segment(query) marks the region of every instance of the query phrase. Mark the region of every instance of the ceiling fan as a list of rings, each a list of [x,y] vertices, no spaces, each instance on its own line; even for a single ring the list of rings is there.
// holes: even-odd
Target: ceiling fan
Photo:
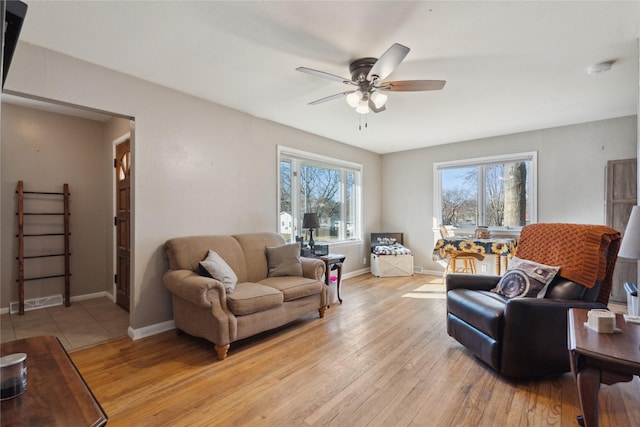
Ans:
[[[349,67],[351,79],[345,78],[332,74],[304,67],[299,67],[295,70],[315,76],[339,82],[357,87],[357,89],[336,94],[310,102],[309,105],[315,105],[345,96],[347,103],[360,114],[366,114],[370,111],[376,113],[386,110],[385,104],[388,97],[381,91],[422,91],[441,90],[447,81],[441,80],[419,80],[383,81],[402,61],[410,51],[408,47],[395,43],[379,58],[364,58],[353,61]]]

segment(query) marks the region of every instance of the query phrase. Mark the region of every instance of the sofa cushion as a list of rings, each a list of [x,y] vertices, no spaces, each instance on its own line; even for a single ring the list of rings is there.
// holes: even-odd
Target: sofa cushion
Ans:
[[[275,307],[283,303],[283,294],[275,288],[256,283],[248,282],[242,282],[237,284],[233,294],[227,294],[227,307],[236,315],[245,315],[262,311]]]
[[[259,283],[274,288],[282,292],[284,296],[284,301],[289,301],[321,293],[325,285],[323,283],[316,280],[297,276],[288,276],[284,277],[267,278]]]
[[[501,337],[502,325],[507,298],[491,291],[481,291],[465,289],[454,289],[447,292],[447,311],[452,314],[461,319],[495,340],[500,341]]]
[[[238,273],[239,281],[255,282],[256,283],[268,277],[268,268],[265,247],[271,247],[285,245],[284,239],[279,235],[275,233],[245,233],[231,236],[239,243],[246,261],[245,267],[246,275],[244,281]]]
[[[523,259],[516,259],[511,264],[496,286],[492,291],[509,298],[520,297],[544,297],[548,284],[552,281],[560,267],[554,267]]]
[[[209,250],[206,258],[199,263],[201,270],[205,275],[222,282],[225,287],[225,291],[228,293],[233,293],[233,292],[238,280],[236,275],[229,265],[225,262],[223,258],[213,250]]]
[[[247,262],[243,253],[243,249],[239,243],[234,237],[222,235],[206,235],[204,236],[197,236],[179,237],[168,240],[165,244],[165,253],[169,261],[169,268],[173,270],[184,269],[191,270],[195,272],[199,272],[199,263],[207,254],[210,249],[220,254],[235,273],[239,282],[250,281],[247,277]],[[266,277],[266,267],[265,270],[265,276],[261,278]]]
[[[268,277],[293,276],[303,276],[303,271],[300,259],[300,243],[294,243],[275,247],[266,247],[267,260],[268,264]]]

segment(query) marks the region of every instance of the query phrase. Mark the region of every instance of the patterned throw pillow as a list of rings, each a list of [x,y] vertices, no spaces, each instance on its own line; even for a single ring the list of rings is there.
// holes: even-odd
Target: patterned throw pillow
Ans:
[[[547,287],[551,282],[560,268],[537,263],[533,261],[518,259],[514,259],[509,268],[502,277],[496,287],[492,291],[509,298],[520,297],[532,297],[543,298]]]
[[[395,244],[397,240],[394,238],[390,238],[384,237],[386,238],[379,238],[381,237],[377,238],[378,243],[382,245],[391,245]]]

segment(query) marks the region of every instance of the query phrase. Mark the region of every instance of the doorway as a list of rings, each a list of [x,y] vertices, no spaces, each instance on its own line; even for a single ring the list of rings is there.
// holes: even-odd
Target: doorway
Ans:
[[[130,218],[131,214],[131,137],[129,133],[115,143],[115,157],[114,161],[115,171],[115,240],[115,270],[115,287],[116,303],[129,312],[130,302],[130,268],[131,252],[130,248],[131,226]]]
[[[637,158],[607,161],[607,184],[606,225],[620,231],[623,235],[633,206],[637,204]],[[627,297],[623,286],[624,282],[637,282],[637,261],[618,257],[614,271],[612,292],[610,298],[613,302],[626,303]]]
[[[130,132],[130,148],[133,143],[134,122],[132,117],[94,110],[16,94],[3,93],[3,175],[9,182],[24,179],[31,185],[48,190],[50,183],[70,182],[73,208],[72,233],[71,291],[72,295],[71,307],[57,306],[51,297],[58,291],[56,284],[30,287],[27,298],[35,301],[33,309],[20,316],[9,313],[8,303],[17,300],[17,292],[14,288],[17,266],[13,258],[16,248],[14,216],[7,216],[3,228],[3,264],[12,267],[3,270],[2,299],[7,302],[2,309],[2,333],[0,338],[2,342],[23,338],[37,332],[59,336],[66,348],[74,349],[127,335],[131,316],[117,303],[114,283],[116,242],[111,224],[115,215],[113,157],[115,150],[113,141],[119,136]],[[11,207],[16,203],[13,192],[3,192],[4,206]],[[130,184],[132,165],[132,158],[130,149],[124,170]],[[127,234],[131,234],[133,213],[129,213]],[[128,200],[129,212],[134,201]],[[134,256],[129,246],[129,260]],[[128,272],[121,276],[128,278]]]

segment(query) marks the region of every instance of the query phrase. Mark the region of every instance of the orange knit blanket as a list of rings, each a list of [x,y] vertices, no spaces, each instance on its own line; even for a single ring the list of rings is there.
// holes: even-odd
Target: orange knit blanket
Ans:
[[[614,266],[620,243],[621,236],[618,231],[609,227],[600,225],[565,224],[561,223],[539,223],[524,227],[521,233],[516,253],[517,257],[534,261],[551,266],[560,266],[559,275],[590,288],[594,286],[597,280],[601,281],[600,295],[607,291],[606,301],[610,292]]]

